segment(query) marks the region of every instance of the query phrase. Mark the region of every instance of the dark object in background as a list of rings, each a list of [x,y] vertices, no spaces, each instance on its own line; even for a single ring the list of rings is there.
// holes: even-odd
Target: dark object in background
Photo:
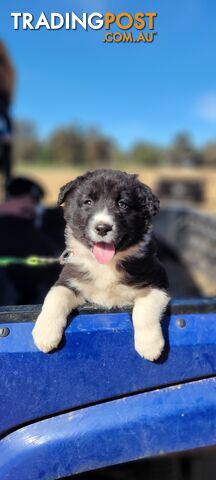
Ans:
[[[58,208],[45,209],[42,201],[45,195],[43,187],[32,179],[20,176],[9,179],[6,185],[6,200],[4,205],[14,201],[14,205],[10,212],[4,211],[0,218],[0,257],[18,257],[25,258],[29,256],[55,257],[59,257],[64,248],[64,222],[62,209]],[[60,266],[56,264],[39,267],[34,267],[27,265],[13,265],[0,268],[0,305],[15,305],[37,303],[42,303],[47,292],[52,285],[57,280],[60,270]],[[15,206],[24,198],[29,200],[29,215],[26,216],[23,210],[17,213]]]
[[[41,303],[49,289],[58,276],[60,268],[58,264],[41,267],[35,267],[18,265],[14,265],[0,268],[0,290],[1,288],[0,303],[3,304],[14,305],[36,303]],[[52,238],[40,229],[35,228],[33,220],[22,219],[9,216],[0,218],[0,228],[1,232],[0,241],[0,256],[5,257],[11,256],[26,257],[31,255],[42,256],[55,257],[59,255],[58,248]],[[10,296],[8,289],[10,285]]]
[[[198,298],[202,297],[202,293],[200,289],[196,284],[187,265],[183,263],[181,258],[177,251],[167,245],[161,237],[157,237],[158,243],[158,257],[165,267],[168,276],[169,282],[169,290],[171,297],[178,298]]]
[[[64,233],[65,227],[65,223],[63,215],[63,209],[58,207],[52,207],[44,209],[41,228],[44,233],[51,238],[57,247],[58,251],[58,253],[62,253],[65,247]]]
[[[0,132],[0,171],[3,175],[6,183],[8,179],[9,179],[11,175],[12,163],[12,146],[10,142],[6,142],[2,141],[1,136],[1,130]]]
[[[46,209],[42,202],[45,192],[42,186],[33,180],[26,177],[21,176],[8,179],[6,186],[6,197],[5,206],[11,201],[15,203],[9,215],[5,210],[0,217],[0,257],[18,257],[25,258],[29,256],[59,257],[64,248],[64,222],[62,209],[58,208],[52,208]],[[0,268],[0,305],[15,305],[37,303],[42,303],[47,292],[57,279],[60,272],[60,266],[56,264],[39,267],[34,267],[27,265],[14,265]],[[16,211],[15,206],[24,198],[29,200],[29,215],[25,216],[25,211]]]
[[[9,179],[6,185],[6,198],[25,196],[30,196],[34,201],[34,202],[38,203],[44,199],[45,193],[44,189],[36,182],[31,179],[26,177],[21,176],[19,177],[13,177]]]
[[[12,165],[12,134],[13,126],[10,114],[10,107],[12,100],[14,88],[15,76],[12,64],[10,58],[3,42],[0,40],[0,169],[4,176],[6,182],[10,178]]]
[[[215,215],[206,214],[187,207],[179,205],[171,208],[167,204],[166,208],[162,208],[159,215],[155,218],[154,229],[156,235],[169,252],[174,252],[177,259],[179,259],[186,274],[187,270],[189,274],[195,281],[199,279],[199,283],[202,295],[215,296],[216,274],[216,251],[215,247],[216,231],[216,222]],[[179,280],[179,285],[181,296],[185,296],[184,291],[187,284],[184,279],[175,272],[175,265],[173,264],[170,269],[171,277],[174,281],[171,280],[173,287]]]
[[[156,188],[156,192],[160,199],[181,201],[182,202],[188,201],[189,202],[195,202],[200,203],[204,201],[204,186],[205,186],[203,181],[196,180],[178,179],[166,179],[164,178],[159,181]]]
[[[3,99],[0,94],[0,170],[4,177],[6,183],[11,176],[12,164],[12,141],[11,137],[12,131],[12,123],[9,112],[6,107]]]
[[[30,198],[33,203],[32,219],[34,216],[34,225],[37,230],[40,230],[50,238],[51,242],[55,244],[59,253],[60,254],[64,248],[64,232],[65,224],[63,216],[63,212],[61,208],[54,207],[46,208],[42,202],[46,193],[43,187],[35,181],[27,177],[22,176],[18,177],[13,177],[7,182],[6,189],[6,200],[22,198]]]

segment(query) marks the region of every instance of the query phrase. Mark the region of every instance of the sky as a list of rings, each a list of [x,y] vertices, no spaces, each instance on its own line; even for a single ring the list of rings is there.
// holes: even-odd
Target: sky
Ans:
[[[13,111],[16,118],[32,120],[36,124],[39,135],[44,138],[59,126],[76,123],[85,128],[95,126],[103,133],[110,136],[123,148],[128,148],[136,141],[144,140],[164,145],[168,144],[178,131],[189,131],[195,144],[199,146],[211,140],[216,140],[216,60],[215,56],[216,44],[215,28],[216,20],[216,2],[212,0],[183,0],[179,2],[171,0],[124,0],[30,0],[9,0],[0,4],[0,38],[5,41],[17,72],[16,88]],[[75,31],[58,30],[50,31],[43,29],[36,31],[13,30],[11,12],[32,12],[36,19],[43,10],[49,18],[49,12],[65,13],[74,10],[77,14],[97,12],[103,13],[110,11],[116,14],[125,11],[130,13],[156,11],[158,15],[155,24],[155,29],[159,33],[152,44],[106,44],[102,42],[104,31],[89,30],[86,32],[80,28]]]

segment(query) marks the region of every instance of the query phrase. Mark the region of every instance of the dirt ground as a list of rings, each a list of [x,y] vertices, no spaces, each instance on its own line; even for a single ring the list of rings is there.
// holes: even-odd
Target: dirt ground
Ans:
[[[197,180],[201,180],[204,182],[205,200],[202,205],[196,206],[199,210],[203,210],[210,213],[216,213],[216,169],[205,168],[190,168],[178,169],[172,168],[138,169],[136,166],[127,171],[138,173],[142,181],[155,189],[159,180],[163,178],[181,178]],[[16,174],[21,174],[35,178],[39,182],[44,186],[47,193],[46,198],[46,204],[55,204],[60,186],[74,178],[78,175],[83,173],[83,170],[76,170],[72,168],[60,167],[44,167],[20,165],[16,167]]]

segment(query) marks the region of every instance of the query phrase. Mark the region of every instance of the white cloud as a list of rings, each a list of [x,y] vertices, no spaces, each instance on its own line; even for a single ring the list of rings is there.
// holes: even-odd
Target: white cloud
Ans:
[[[201,97],[197,103],[196,110],[197,115],[204,120],[210,122],[216,122],[216,92],[212,92],[206,94]]]

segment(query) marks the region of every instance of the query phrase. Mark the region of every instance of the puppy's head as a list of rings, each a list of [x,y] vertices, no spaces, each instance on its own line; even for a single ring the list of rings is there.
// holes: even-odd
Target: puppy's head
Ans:
[[[148,186],[144,185],[138,180],[136,175],[131,175],[121,171],[105,170],[97,170],[92,172],[88,172],[63,186],[60,190],[58,201],[59,205],[65,203],[64,210],[64,214],[67,224],[71,229],[74,236],[91,250],[100,263],[108,263],[118,251],[122,251],[136,244],[143,239],[144,235],[148,231],[152,217],[156,214],[159,209],[159,201]]]

